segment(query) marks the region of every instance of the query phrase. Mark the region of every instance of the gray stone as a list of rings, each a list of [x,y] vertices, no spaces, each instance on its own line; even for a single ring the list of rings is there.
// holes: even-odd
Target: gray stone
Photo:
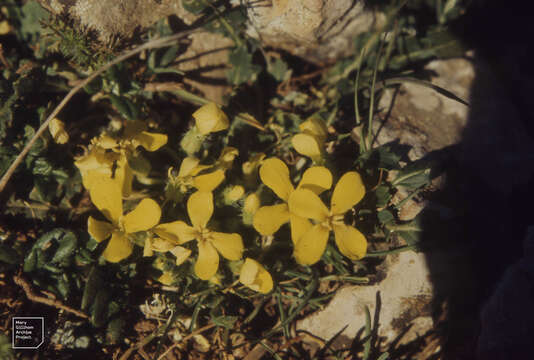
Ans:
[[[365,8],[363,1],[343,0],[303,0],[299,1],[281,0],[272,0],[267,1],[247,0],[248,16],[251,23],[248,32],[250,36],[260,39],[263,45],[285,50],[308,61],[319,63],[331,62],[343,56],[348,56],[354,51],[353,38],[357,35],[369,31],[384,22],[384,16]]]
[[[411,145],[412,149],[409,154],[410,160],[417,160],[430,151],[437,150],[459,142],[467,121],[468,106],[448,98],[427,87],[412,83],[404,83],[398,90],[387,89],[381,98],[378,105],[383,114],[376,123],[375,131],[379,130],[377,140],[379,145],[398,139],[401,144]],[[430,82],[451,92],[465,100],[469,99],[469,88],[474,76],[474,67],[470,60],[463,59],[451,59],[447,60],[435,60],[426,65],[425,69],[434,72]]]
[[[383,265],[386,276],[380,283],[370,286],[352,286],[343,288],[337,292],[326,308],[313,314],[297,323],[297,330],[304,330],[325,340],[330,339],[345,326],[349,325],[342,334],[342,340],[336,345],[348,345],[356,335],[365,325],[365,306],[369,307],[372,318],[378,303],[380,304],[378,322],[378,335],[388,343],[392,341],[402,332],[407,330],[400,342],[403,343],[412,340],[419,335],[425,334],[434,325],[430,314],[430,303],[432,298],[433,288],[429,278],[429,271],[426,265],[425,255],[421,253],[409,252],[404,252],[387,258]]]

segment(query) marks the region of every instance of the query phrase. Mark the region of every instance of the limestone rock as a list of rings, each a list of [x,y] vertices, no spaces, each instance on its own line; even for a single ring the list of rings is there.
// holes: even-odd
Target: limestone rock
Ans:
[[[386,90],[379,103],[379,107],[384,114],[389,113],[384,124],[376,122],[376,130],[380,129],[377,139],[378,144],[383,144],[399,138],[400,143],[409,145],[413,148],[408,155],[412,161],[418,159],[432,150],[437,150],[459,142],[467,121],[468,107],[454,100],[448,98],[429,88],[417,84],[405,83],[396,91],[392,89]],[[472,63],[465,59],[451,59],[447,60],[435,60],[426,65],[425,69],[433,72],[432,83],[450,91],[462,99],[469,99],[469,88],[474,76],[474,68]]]
[[[352,41],[355,36],[368,31],[383,22],[383,16],[365,8],[363,1],[343,0],[303,0],[299,1],[281,0],[247,0],[248,16],[251,23],[248,31],[251,36],[260,39],[264,46],[270,46],[288,51],[294,55],[302,57],[309,61],[320,63],[330,62],[342,56],[350,55],[353,50]]]
[[[304,330],[325,340],[330,339],[346,325],[349,325],[342,334],[342,341],[336,345],[349,345],[356,335],[365,325],[365,305],[369,308],[372,318],[379,303],[378,326],[378,335],[384,338],[385,342],[389,343],[404,331],[408,330],[399,343],[412,340],[419,335],[423,335],[433,327],[433,323],[430,313],[430,304],[432,299],[433,287],[429,279],[429,271],[426,265],[425,255],[421,253],[409,252],[404,252],[387,258],[384,265],[386,276],[380,283],[370,286],[351,286],[339,290],[325,309],[315,313],[297,323],[297,330]]]

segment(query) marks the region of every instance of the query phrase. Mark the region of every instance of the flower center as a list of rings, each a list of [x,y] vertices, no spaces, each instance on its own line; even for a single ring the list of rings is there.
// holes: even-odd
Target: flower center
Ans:
[[[196,237],[198,241],[202,241],[203,242],[207,241],[211,238],[210,233],[211,233],[209,229],[200,227],[196,229]]]
[[[344,224],[344,214],[333,214],[331,210],[330,210],[329,214],[325,221],[321,224],[330,230],[332,230],[335,224],[336,225],[340,225]]]

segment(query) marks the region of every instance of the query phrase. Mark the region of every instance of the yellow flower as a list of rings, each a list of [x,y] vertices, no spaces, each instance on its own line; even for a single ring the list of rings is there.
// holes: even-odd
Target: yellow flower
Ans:
[[[260,198],[256,193],[252,193],[245,198],[242,213],[242,220],[245,225],[253,225],[253,218],[255,214],[260,207]]]
[[[328,209],[317,195],[308,189],[298,189],[290,195],[288,203],[291,212],[306,218],[317,221],[296,243],[294,255],[298,263],[305,265],[311,265],[318,261],[325,250],[330,231],[334,231],[336,244],[342,254],[353,260],[359,259],[365,256],[367,248],[367,241],[363,234],[355,228],[344,223],[344,214],[359,202],[365,194],[365,188],[359,174],[355,172],[347,172],[339,180],[332,194],[330,210]]]
[[[65,124],[60,120],[56,118],[54,118],[50,121],[49,125],[49,129],[50,133],[51,134],[54,141],[59,144],[64,144],[68,142],[69,138],[69,136],[65,129]]]
[[[193,157],[187,157],[182,162],[177,176],[172,176],[172,168],[170,168],[168,173],[170,185],[178,189],[183,194],[193,187],[201,191],[210,192],[214,190],[224,179],[224,170],[220,169],[216,169],[215,171],[200,175],[199,173],[212,167],[209,165],[200,165],[200,160]]]
[[[301,133],[294,135],[292,139],[292,145],[299,154],[312,158],[312,160],[317,161],[321,159],[324,151],[324,145],[328,132],[325,123],[320,119],[313,117],[307,120],[299,126]]]
[[[184,221],[177,221],[173,223],[172,233],[176,234],[180,244],[196,239],[198,247],[199,255],[194,267],[196,275],[203,280],[209,280],[217,272],[219,261],[219,254],[229,260],[237,260],[241,259],[243,250],[243,242],[241,236],[235,233],[230,234],[217,232],[211,230],[207,228],[207,224],[211,217],[214,209],[213,202],[213,196],[211,192],[197,191],[190,196],[187,203],[187,207],[192,226],[187,225]],[[154,232],[160,236],[163,234],[155,227]]]
[[[245,193],[245,190],[243,186],[239,185],[233,185],[235,186],[230,186],[225,189],[223,193],[224,201],[225,204],[229,205],[236,202],[237,201],[243,197]]]
[[[265,294],[269,293],[273,287],[273,281],[271,276],[269,272],[259,263],[255,260],[248,258],[246,258],[242,267],[240,271],[240,276],[239,281],[246,286],[255,291]]]
[[[169,185],[183,194],[193,187],[204,192],[211,192],[225,180],[225,171],[231,168],[233,161],[238,154],[238,150],[232,147],[225,147],[222,151],[217,161],[212,165],[201,165],[199,159],[194,157],[187,157],[182,162],[177,176],[172,176],[172,167],[168,170]]]
[[[191,253],[191,250],[178,245],[179,241],[176,233],[174,229],[177,226],[181,226],[176,222],[169,223],[160,224],[151,230],[160,237],[155,238],[148,236],[145,240],[143,256],[152,256],[154,251],[159,252],[169,252],[174,255],[176,259],[175,263],[178,266],[185,262]]]
[[[80,171],[82,178],[82,182],[85,188],[90,191],[96,183],[98,185],[101,179],[107,179],[115,183],[122,191],[122,196],[129,196],[133,179],[133,174],[129,166],[125,154],[110,152],[99,146],[92,146],[87,154],[77,159],[75,164]]]
[[[127,214],[123,215],[122,197],[120,189],[115,181],[105,178],[100,178],[99,183],[94,186],[90,191],[91,200],[95,205],[109,221],[99,221],[90,216],[88,220],[88,232],[96,241],[101,242],[111,237],[110,241],[103,253],[104,258],[110,262],[117,262],[128,257],[132,253],[133,245],[129,238],[130,234],[151,229],[159,222],[161,215],[161,210],[158,204],[152,199],[144,199],[139,203],[135,209]]]
[[[142,160],[135,152],[138,146],[144,147],[148,151],[154,151],[158,149],[167,142],[167,135],[147,132],[145,123],[138,121],[129,121],[125,127],[122,137],[118,138],[113,137],[105,133],[92,140],[90,149],[88,153],[76,160],[75,164],[79,169],[82,176],[83,185],[87,190],[91,191],[94,181],[102,177],[110,179],[117,183],[122,190],[122,195],[126,197],[130,195],[132,187],[133,176],[133,172],[129,165],[129,161],[137,161]]]
[[[234,160],[239,154],[239,150],[233,147],[225,147],[221,152],[221,153],[218,159],[215,163],[214,166],[220,168],[224,170],[229,170],[232,166]]]
[[[106,149],[112,150],[116,152],[124,151],[130,154],[134,153],[135,149],[140,146],[144,148],[148,151],[152,152],[157,150],[167,143],[167,135],[159,133],[153,133],[146,131],[147,127],[145,122],[141,121],[127,121],[122,136],[118,137],[114,137],[107,134],[103,134],[93,140],[92,143]]]
[[[229,120],[225,113],[214,103],[209,103],[204,105],[192,114],[196,122],[196,126],[199,131],[202,135],[206,135],[212,132],[216,132],[224,130],[229,127]]]
[[[311,227],[310,222],[297,214],[290,212],[287,202],[291,194],[295,191],[289,177],[289,170],[285,164],[276,157],[265,160],[259,171],[260,177],[265,185],[269,187],[285,203],[269,206],[264,206],[258,209],[254,216],[253,223],[254,228],[262,235],[273,235],[281,226],[289,221],[291,228],[291,235],[294,245],[299,237]],[[324,167],[320,166],[316,166],[310,168],[305,171],[299,184],[297,189],[308,189],[315,194],[319,194],[331,187],[332,183],[332,177],[330,171]]]

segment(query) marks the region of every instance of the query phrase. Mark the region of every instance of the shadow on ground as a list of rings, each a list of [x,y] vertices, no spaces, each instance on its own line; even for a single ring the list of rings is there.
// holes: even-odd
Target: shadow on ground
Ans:
[[[530,21],[526,17],[528,10],[502,2],[489,5],[476,2],[462,19],[454,25],[454,30],[475,52],[475,78],[472,84],[468,121],[460,144],[428,155],[441,158],[445,171],[445,187],[431,195],[432,202],[441,205],[436,209],[426,209],[422,216],[423,235],[422,245],[427,251],[427,258],[436,294],[436,312],[445,300],[447,304],[447,317],[440,329],[445,339],[444,354],[446,359],[474,359],[478,350],[480,359],[508,359],[527,354],[529,340],[534,330],[534,323],[523,320],[532,318],[532,306],[524,306],[525,298],[518,298],[523,292],[513,286],[502,285],[501,279],[509,267],[523,257],[523,243],[528,225],[534,224],[530,205],[534,199],[534,110],[529,101],[534,92],[534,68],[531,64],[534,48],[529,36]],[[534,272],[518,271],[528,279],[517,286],[530,286],[526,293],[534,294]],[[483,321],[478,320],[485,305]]]

